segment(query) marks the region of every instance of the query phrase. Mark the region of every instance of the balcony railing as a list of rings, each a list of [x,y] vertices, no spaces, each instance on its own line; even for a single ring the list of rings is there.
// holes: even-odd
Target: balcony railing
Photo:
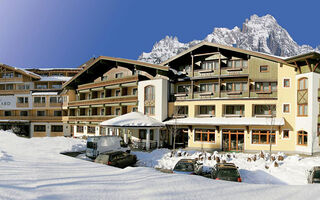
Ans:
[[[222,68],[221,71],[221,75],[241,75],[248,74],[248,67],[245,68],[241,67],[237,68],[233,68],[227,67],[229,68]]]
[[[68,106],[79,106],[86,105],[101,104],[112,103],[129,102],[133,102],[138,100],[137,97],[137,95],[127,95],[125,96],[116,96],[103,98],[99,98],[86,100],[73,101],[69,102]]]
[[[115,115],[99,115],[89,116],[85,115],[87,116],[69,116],[68,120],[71,121],[89,121],[87,122],[94,121],[103,121],[111,119],[117,116]]]

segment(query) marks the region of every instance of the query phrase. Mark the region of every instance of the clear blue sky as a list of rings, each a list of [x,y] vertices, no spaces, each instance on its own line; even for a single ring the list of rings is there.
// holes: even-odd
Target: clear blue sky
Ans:
[[[212,32],[214,27],[223,27],[232,28],[236,26],[242,26],[243,22],[253,14],[261,16],[267,14],[273,15],[281,26],[285,28],[299,45],[308,44],[314,47],[320,44],[319,5],[318,1],[292,1],[270,0],[258,1],[250,0],[218,1],[210,0],[206,1],[198,0],[161,0],[157,1],[149,0],[0,0],[0,63],[18,67],[77,67],[92,57],[101,55],[135,59],[144,51],[149,52],[155,42],[163,38],[167,35],[177,36],[181,42],[187,42],[196,39],[202,39],[208,34]]]

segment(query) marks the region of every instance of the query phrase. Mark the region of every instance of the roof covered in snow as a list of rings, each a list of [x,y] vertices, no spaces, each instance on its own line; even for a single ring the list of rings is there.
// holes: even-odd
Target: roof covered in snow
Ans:
[[[64,82],[68,81],[73,77],[59,76],[51,76],[47,77],[41,76],[40,82],[41,81],[64,81]]]
[[[215,117],[211,118],[210,117],[206,118],[186,118],[172,119],[163,123],[167,124],[165,125],[216,125],[214,126],[221,125],[258,125],[256,126],[271,125],[280,126],[284,125],[284,119],[282,118],[234,118],[236,117],[228,118],[221,118]]]
[[[165,126],[164,123],[161,122],[151,117],[146,116],[140,112],[132,112],[114,118],[100,123],[101,126],[114,127],[161,127]]]

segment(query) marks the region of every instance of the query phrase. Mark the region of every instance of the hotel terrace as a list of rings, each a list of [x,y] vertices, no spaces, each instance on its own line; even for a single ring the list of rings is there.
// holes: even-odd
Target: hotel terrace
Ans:
[[[115,58],[102,56],[90,62],[79,72],[63,84],[62,88],[52,88],[53,83],[47,82],[47,89],[36,86],[46,80],[41,74],[45,70],[32,70],[26,71],[4,66],[2,72],[1,85],[4,96],[9,94],[5,88],[18,86],[6,86],[9,78],[20,78],[19,83],[29,82],[33,84],[33,89],[28,89],[27,94],[33,98],[33,106],[28,108],[32,116],[43,108],[47,109],[46,113],[54,117],[54,107],[36,107],[38,103],[43,104],[42,96],[49,100],[51,95],[60,97],[64,100],[57,109],[64,115],[58,119],[50,117],[35,121],[18,116],[22,99],[17,100],[24,92],[9,93],[15,100],[14,114],[8,112],[5,101],[1,101],[1,117],[3,126],[15,124],[21,126],[31,124],[29,136],[46,136],[61,135],[78,137],[94,135],[119,135],[125,138],[125,142],[132,142],[140,148],[171,147],[175,137],[175,146],[191,149],[222,150],[227,151],[251,151],[268,150],[271,144],[273,151],[295,152],[310,154],[320,151],[319,140],[319,101],[320,71],[319,66],[320,54],[313,52],[289,58],[281,58],[265,54],[217,44],[203,42],[158,65],[120,58]],[[121,115],[137,111],[158,121],[157,127],[134,124],[150,118],[142,118],[140,114],[130,116],[130,123],[124,123],[125,119]],[[43,127],[33,127],[50,121],[51,128],[43,133]],[[52,130],[55,123],[63,126],[59,134],[54,134]],[[6,74],[6,70],[15,72],[11,75]],[[35,92],[34,87],[42,90]],[[58,97],[54,102],[61,102]],[[46,100],[46,106],[50,101]]]

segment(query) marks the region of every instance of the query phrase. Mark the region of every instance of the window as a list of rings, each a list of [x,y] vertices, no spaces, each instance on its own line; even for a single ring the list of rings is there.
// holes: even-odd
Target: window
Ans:
[[[149,86],[145,87],[145,100],[155,100],[155,91],[154,86]]]
[[[34,132],[45,132],[46,130],[46,126],[44,125],[34,125]]]
[[[62,116],[62,111],[54,111],[54,116]]]
[[[215,141],[215,130],[213,129],[195,129],[195,134],[194,139],[195,141],[204,142],[210,142],[214,143]]]
[[[298,131],[298,143],[296,144],[301,145],[307,145],[308,139],[307,140],[308,136],[308,135],[306,131]]]
[[[139,139],[146,139],[147,131],[146,129],[139,129]],[[150,140],[153,140],[153,129],[150,129]]]
[[[63,132],[63,126],[61,125],[52,125],[51,127],[51,131],[54,132]]]
[[[304,116],[302,117],[307,116],[308,116],[308,105],[306,104],[299,104],[298,107],[298,116]]]
[[[52,76],[64,76],[64,74],[62,73],[52,73]]]
[[[290,104],[283,104],[283,113],[290,113]]]
[[[188,114],[188,106],[176,106],[175,109],[175,115],[180,116],[187,116]]]
[[[248,66],[248,61],[246,60],[228,60],[227,63],[227,67],[230,68],[244,68]]]
[[[284,79],[283,82],[283,87],[290,87],[290,79]]]
[[[317,127],[317,136],[319,136],[320,134],[320,124],[318,124]]]
[[[115,74],[115,78],[122,78],[123,77],[123,73],[121,72],[122,73],[117,73]]]
[[[275,116],[276,114],[276,105],[256,105],[254,106],[255,108],[255,115],[271,115]]]
[[[105,97],[105,93],[103,92],[100,93],[100,98],[104,98]]]
[[[121,115],[121,113],[120,110],[121,112],[120,108],[116,108],[115,111],[115,115]]]
[[[289,130],[283,130],[283,138],[288,139],[289,137]]]
[[[231,83],[227,83],[226,85],[227,91],[246,91],[247,89],[247,83],[243,82],[235,82]]]
[[[252,144],[270,144],[270,138],[273,145],[274,143],[275,145],[275,130],[252,130]]]
[[[226,105],[225,108],[225,115],[238,115],[243,116],[244,114],[244,105]]]
[[[95,127],[93,126],[88,126],[88,133],[94,134],[95,132]]]
[[[22,76],[22,74],[18,73],[14,74],[17,75],[15,76],[21,78]]]
[[[132,110],[132,112],[137,112],[138,111],[137,107],[133,107]]]
[[[177,89],[178,91],[178,93],[189,93],[191,88],[191,86],[189,85],[179,85]]]
[[[154,115],[155,113],[155,107],[153,106],[145,106],[144,109],[144,114],[149,115]]]
[[[12,112],[10,111],[4,111],[4,116],[12,116]]]
[[[103,109],[100,109],[100,115],[104,115],[104,113],[105,109],[101,108]]]
[[[77,126],[77,132],[79,133],[83,133],[84,131],[83,130],[83,126]]]
[[[7,84],[5,87],[6,90],[13,90],[13,84]]]
[[[7,73],[3,73],[2,78],[13,78],[13,72],[5,72]]]
[[[29,90],[30,89],[30,85],[26,84],[21,84],[23,85],[18,85],[17,84],[18,90]]]
[[[217,69],[219,65],[219,61],[217,60],[213,61],[206,61],[202,62],[201,69],[204,70],[215,70]]]
[[[302,78],[298,80],[298,88],[299,90],[303,90],[308,89],[308,79],[306,78]]]
[[[214,84],[200,84],[200,92],[217,92],[218,90],[218,84],[216,83],[212,83]]]
[[[45,116],[46,115],[45,111],[37,111],[37,116]]]
[[[52,87],[54,89],[58,89],[62,88],[62,84],[53,84]]]
[[[137,88],[133,88],[132,91],[132,95],[137,95],[138,88],[137,90]]]
[[[115,92],[115,96],[120,96],[121,94],[120,90],[116,90]]]
[[[108,80],[108,76],[103,76],[102,79],[102,81]]]
[[[50,97],[50,103],[61,103],[61,97]]]
[[[45,97],[34,97],[34,103],[45,103]]]
[[[28,111],[20,111],[20,116],[28,116]]]
[[[28,103],[28,97],[17,97],[17,102],[21,104]]]
[[[263,66],[260,66],[260,72],[264,73],[265,72],[269,72],[269,66],[265,65],[261,65]]]
[[[266,92],[277,91],[277,83],[275,82],[256,82],[255,85],[255,91],[258,92]]]
[[[198,114],[201,115],[207,115],[214,116],[215,114],[215,106],[199,106],[199,110]]]
[[[47,87],[47,84],[38,84],[36,87],[36,89],[47,89],[48,85]]]

